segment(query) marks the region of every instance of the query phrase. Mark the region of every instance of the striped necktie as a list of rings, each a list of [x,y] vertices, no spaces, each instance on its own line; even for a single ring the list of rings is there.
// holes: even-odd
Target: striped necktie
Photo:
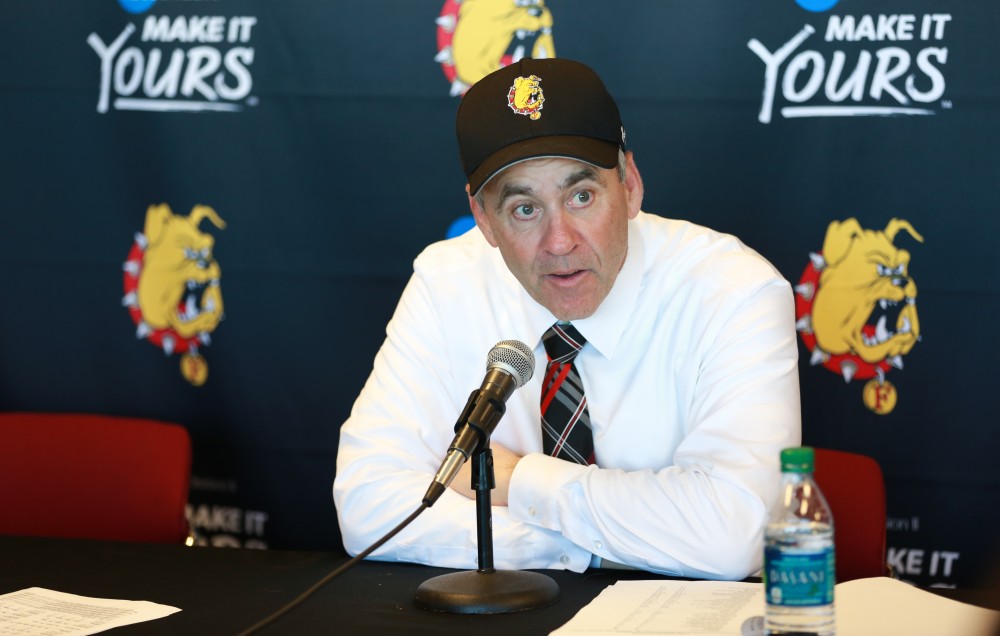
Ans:
[[[569,323],[556,323],[543,334],[543,343],[549,359],[543,384],[541,398],[541,409],[543,449],[546,454],[581,464],[591,464],[595,462],[593,440],[586,398],[582,381],[573,362],[587,340]]]

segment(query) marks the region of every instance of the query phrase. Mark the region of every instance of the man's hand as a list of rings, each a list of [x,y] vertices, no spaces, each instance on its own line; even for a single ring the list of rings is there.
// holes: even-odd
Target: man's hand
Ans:
[[[508,492],[511,476],[517,463],[521,457],[502,445],[491,441],[491,446],[494,463],[494,475],[496,485],[491,494],[491,504],[497,506],[508,506]],[[471,487],[472,479],[472,461],[471,459],[464,464],[455,478],[450,484],[450,488],[471,499],[475,499],[476,493]]]

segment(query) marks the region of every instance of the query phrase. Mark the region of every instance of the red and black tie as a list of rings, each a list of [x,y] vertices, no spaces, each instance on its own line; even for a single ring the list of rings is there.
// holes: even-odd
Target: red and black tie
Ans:
[[[582,381],[573,362],[586,341],[570,323],[555,323],[543,336],[543,343],[549,359],[541,393],[541,409],[543,449],[546,454],[581,464],[591,464],[595,462],[593,439],[586,398]]]

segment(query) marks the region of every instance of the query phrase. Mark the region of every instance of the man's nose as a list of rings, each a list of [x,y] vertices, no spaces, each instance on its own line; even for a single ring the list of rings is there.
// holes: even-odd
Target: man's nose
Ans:
[[[557,255],[567,254],[573,250],[577,242],[577,236],[574,217],[559,206],[553,212],[549,214],[545,228],[545,235],[543,239],[543,246],[549,253]]]

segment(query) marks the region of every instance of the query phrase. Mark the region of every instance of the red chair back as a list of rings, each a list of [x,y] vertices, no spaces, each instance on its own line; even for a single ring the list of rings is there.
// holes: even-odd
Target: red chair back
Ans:
[[[889,575],[886,557],[886,506],[883,476],[878,463],[870,457],[855,453],[815,448],[815,478],[831,509],[834,516],[837,582],[870,577]]]
[[[189,533],[185,513],[191,475],[191,444],[187,430],[179,425],[144,419],[85,414],[0,413],[0,534],[164,543],[183,543]]]

